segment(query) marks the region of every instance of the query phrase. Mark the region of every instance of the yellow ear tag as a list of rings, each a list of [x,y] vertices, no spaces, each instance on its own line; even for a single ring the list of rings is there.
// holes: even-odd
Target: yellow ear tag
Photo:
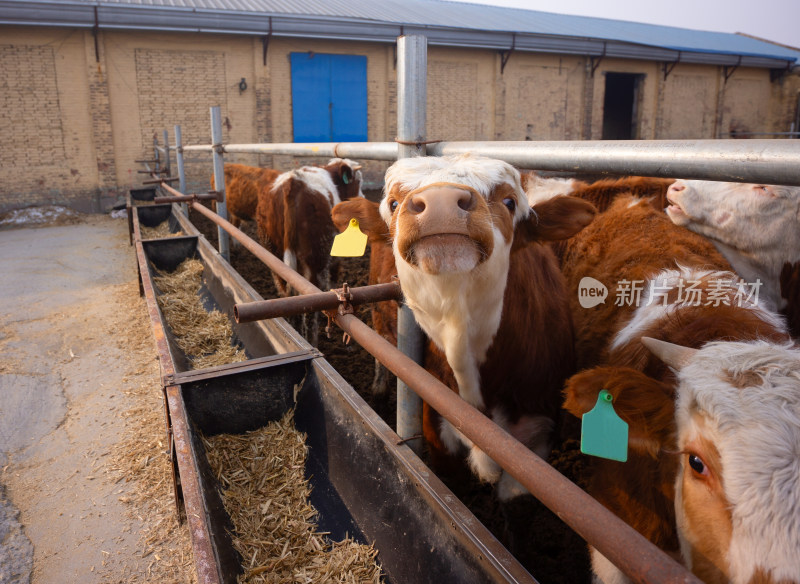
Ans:
[[[361,232],[357,219],[351,218],[348,227],[341,233],[335,237],[333,243],[330,254],[331,256],[344,257],[359,257],[364,255],[368,239],[367,235]]]

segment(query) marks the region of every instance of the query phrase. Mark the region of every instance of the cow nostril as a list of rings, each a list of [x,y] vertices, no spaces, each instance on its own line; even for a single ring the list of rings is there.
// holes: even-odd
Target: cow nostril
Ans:
[[[670,184],[669,191],[682,191],[686,189],[685,185],[676,183],[675,183],[671,185]]]
[[[425,211],[426,205],[424,199],[421,197],[412,197],[407,206],[408,210],[413,213],[419,214]]]
[[[465,211],[469,211],[473,209],[474,205],[474,198],[472,192],[464,192],[458,199],[457,203],[459,208]]]

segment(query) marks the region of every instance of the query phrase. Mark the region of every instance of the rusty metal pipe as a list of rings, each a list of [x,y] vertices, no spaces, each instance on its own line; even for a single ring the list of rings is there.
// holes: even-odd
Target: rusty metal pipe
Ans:
[[[142,181],[142,184],[161,184],[167,182],[171,182],[179,180],[178,177],[170,177],[166,178],[157,178],[153,180]],[[151,172],[151,176],[153,176],[152,174]]]
[[[318,293],[244,303],[234,305],[234,317],[237,323],[241,323],[335,309],[341,304],[336,291]],[[399,284],[393,283],[388,283],[361,287],[350,288],[350,303],[356,305],[391,300],[401,300],[402,294]]]
[[[702,584],[700,580],[590,496],[431,375],[423,368],[353,315],[333,313],[335,323],[402,380],[425,401],[515,478],[533,495],[635,582],[643,584]],[[321,293],[319,289],[216,213],[194,202],[193,208],[220,226],[293,287],[303,294]]]
[[[265,249],[258,243],[235,227],[228,221],[209,209],[197,203],[192,203],[192,208],[208,218],[222,228],[280,277],[301,294],[312,294],[323,292],[287,265],[279,258]]]
[[[157,197],[154,198],[154,204],[175,203],[184,203],[199,200],[218,200],[218,195],[215,193],[207,193],[203,194],[197,194],[181,195]]]

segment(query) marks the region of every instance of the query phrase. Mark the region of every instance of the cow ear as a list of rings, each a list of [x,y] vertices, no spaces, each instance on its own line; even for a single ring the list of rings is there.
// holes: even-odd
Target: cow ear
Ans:
[[[575,235],[592,222],[597,212],[596,208],[591,203],[575,197],[567,196],[558,196],[539,203],[532,207],[532,212],[527,220],[528,224],[525,229],[527,237],[537,241],[554,241],[566,239]]]
[[[389,229],[379,212],[379,204],[364,198],[352,198],[335,205],[331,211],[331,216],[334,224],[340,232],[347,228],[352,217],[357,219],[362,232],[367,234],[370,241],[384,240],[388,239]]]
[[[348,185],[352,182],[353,178],[353,171],[350,167],[346,165],[342,165],[341,173],[341,177],[344,184]]]
[[[612,404],[616,412],[629,426],[629,447],[634,451],[656,457],[661,449],[674,449],[674,402],[673,393],[670,387],[634,369],[622,367],[599,367],[583,371],[573,376],[566,382],[564,408],[579,418],[595,406],[599,392],[604,389],[610,392],[613,398]]]

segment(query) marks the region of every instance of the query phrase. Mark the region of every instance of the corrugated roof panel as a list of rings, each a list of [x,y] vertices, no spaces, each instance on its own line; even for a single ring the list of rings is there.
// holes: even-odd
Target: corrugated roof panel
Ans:
[[[366,28],[370,23],[436,29],[446,38],[448,30],[468,31],[473,35],[472,42],[464,40],[460,46],[490,46],[486,39],[477,38],[482,34],[498,32],[611,41],[683,52],[751,56],[755,58],[794,61],[800,57],[800,49],[794,50],[746,36],[607,19],[557,14],[548,12],[465,3],[446,0],[102,0],[98,2],[89,0],[53,0],[26,2],[18,0],[0,0],[0,22],[3,22],[3,6],[49,4],[79,6],[120,7],[159,10],[175,9],[175,22],[167,21],[162,25],[180,28],[180,14],[195,13],[195,18],[186,18],[194,27],[199,12],[227,14],[232,27],[218,28],[234,33],[240,26],[243,33],[253,34],[256,27],[243,25],[243,19],[248,15],[320,19],[320,34],[325,35],[326,19],[361,27],[361,33],[351,37],[371,38],[375,35]],[[124,21],[113,25],[124,28]],[[227,19],[219,17],[221,23]]]

